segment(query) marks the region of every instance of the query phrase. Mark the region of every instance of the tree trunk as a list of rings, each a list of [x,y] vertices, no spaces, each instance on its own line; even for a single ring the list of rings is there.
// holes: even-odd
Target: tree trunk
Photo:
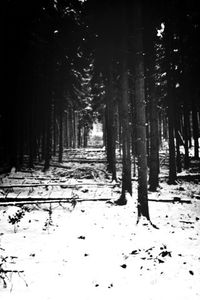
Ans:
[[[187,105],[188,104],[184,103],[184,107],[183,110],[184,108],[183,114],[184,112],[184,129],[183,127],[184,133],[184,147],[185,151],[184,160],[184,168],[187,169],[189,168],[189,149],[188,142],[189,144],[188,137],[188,133],[189,119],[189,115]]]
[[[121,124],[122,128],[122,185],[122,193],[120,198],[115,202],[119,205],[124,205],[127,203],[126,196],[126,192],[132,194],[131,170],[130,144],[130,136],[129,115],[128,111],[129,101],[129,95],[128,77],[127,54],[127,37],[126,12],[124,9],[123,16],[123,25],[124,32],[122,38],[122,47],[123,51],[121,59],[122,59],[121,83],[121,100],[119,104]]]
[[[145,60],[146,64],[147,80],[148,89],[146,89],[146,93],[149,93],[149,103],[148,107],[149,115],[150,130],[149,137],[149,144],[150,144],[148,156],[149,160],[148,162],[149,168],[149,190],[155,192],[159,184],[159,134],[158,123],[159,119],[158,114],[158,110],[157,106],[158,106],[156,94],[155,79],[155,63],[156,65],[155,58],[156,58],[155,54],[154,43],[156,35],[155,31],[154,26],[150,26],[150,24],[146,24],[145,38],[146,52],[148,52],[148,55]]]
[[[51,89],[52,87],[50,83],[51,81],[49,77],[51,75],[47,75],[47,82],[46,101],[46,134],[45,153],[45,158],[44,171],[48,170],[50,166],[51,155],[52,141],[52,124],[51,120],[52,112],[52,93]]]
[[[169,140],[169,176],[168,183],[171,184],[175,184],[176,182],[177,177],[176,170],[176,160],[175,151],[174,132],[174,109],[172,100],[170,99],[169,98],[172,97],[170,89],[172,88],[168,87],[168,99],[169,99],[168,106],[168,122]]]
[[[159,184],[159,140],[158,121],[157,100],[154,93],[151,94],[150,107],[150,163],[149,184],[149,190],[152,191],[156,191],[157,188]]]
[[[193,99],[192,110],[192,117],[193,131],[194,147],[194,157],[195,159],[199,159],[199,143],[198,139],[199,135],[199,127],[197,113],[198,115],[197,106],[196,108],[195,104]]]
[[[59,163],[62,163],[63,155],[63,99],[60,99],[60,101],[59,106],[60,104],[59,111],[59,157],[58,159]]]
[[[177,104],[176,106],[176,112],[175,127],[175,131],[176,147],[176,160],[177,172],[181,172],[182,170],[181,154],[180,151],[181,140],[180,131],[180,115],[179,110],[180,112],[180,108]]]
[[[56,134],[56,105],[54,101],[53,112],[53,155],[56,156],[57,141]]]
[[[115,136],[116,136],[115,132],[114,115],[113,86],[113,80],[112,69],[110,66],[109,74],[109,78],[107,91],[106,104],[105,116],[106,126],[106,145],[107,159],[107,163],[108,171],[112,173],[112,180],[117,180],[116,175],[116,164],[115,143]]]
[[[144,73],[143,40],[142,15],[142,7],[140,1],[136,1],[134,6],[135,28],[135,90],[136,112],[136,117],[137,139],[137,144],[138,170],[138,222],[141,216],[145,217],[148,220],[150,220],[148,203],[147,180],[147,160],[146,137],[146,117],[145,112],[146,108],[145,95],[145,78]]]
[[[136,113],[134,97],[135,95],[132,94],[131,97],[131,103],[130,107],[131,111],[131,126],[132,124],[131,133],[131,143],[132,149],[133,165],[133,175],[135,178],[136,174]]]
[[[30,102],[29,119],[29,134],[28,132],[29,136],[29,168],[33,168],[34,151],[34,128],[33,121],[34,115],[33,117],[34,111],[33,98],[30,99],[31,104]]]
[[[172,70],[172,51],[173,47],[172,42],[173,37],[170,26],[169,21],[166,25],[166,34],[165,32],[166,40],[166,53],[167,75],[167,100],[168,108],[167,112],[168,116],[168,132],[169,138],[168,136],[169,144],[169,173],[168,184],[175,184],[177,176],[176,171],[176,159],[175,152],[174,131],[175,126],[174,117],[174,92]]]

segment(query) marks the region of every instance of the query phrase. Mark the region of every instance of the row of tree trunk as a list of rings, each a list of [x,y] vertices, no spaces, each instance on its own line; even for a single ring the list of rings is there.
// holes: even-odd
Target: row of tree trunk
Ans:
[[[106,117],[106,124],[105,128],[108,169],[113,175],[113,179],[116,179],[115,154],[116,145],[122,145],[122,156],[123,160],[122,179],[122,194],[117,204],[122,205],[126,204],[126,192],[132,194],[131,173],[135,173],[135,169],[131,170],[131,148],[133,158],[137,160],[138,190],[138,217],[145,216],[149,221],[148,196],[148,182],[150,191],[156,191],[159,185],[159,172],[160,168],[159,151],[162,144],[163,140],[168,141],[169,164],[169,184],[176,184],[177,172],[181,172],[182,168],[189,169],[189,149],[192,145],[191,140],[193,136],[194,144],[194,157],[199,160],[199,129],[200,121],[198,107],[194,104],[198,102],[193,100],[192,105],[188,105],[188,98],[184,97],[184,102],[177,99],[174,74],[175,62],[173,65],[173,32],[170,32],[170,24],[166,24],[165,35],[166,83],[166,104],[159,107],[155,81],[156,60],[154,44],[155,30],[155,26],[145,27],[146,31],[143,30],[142,11],[142,6],[140,1],[134,1],[134,47],[132,47],[133,71],[130,67],[127,54],[130,50],[127,45],[127,36],[123,33],[121,49],[123,55],[121,55],[121,85],[117,101],[114,100],[113,85],[113,64],[111,59],[105,109]],[[184,160],[182,160],[181,149],[182,145],[184,148]],[[130,80],[129,75],[131,71],[134,79]],[[122,27],[125,28],[125,18],[123,18]],[[148,57],[144,58],[145,51],[148,51]],[[113,116],[117,116],[118,120],[114,122]],[[113,124],[117,124],[118,128],[113,128]],[[127,33],[127,28],[122,31]]]

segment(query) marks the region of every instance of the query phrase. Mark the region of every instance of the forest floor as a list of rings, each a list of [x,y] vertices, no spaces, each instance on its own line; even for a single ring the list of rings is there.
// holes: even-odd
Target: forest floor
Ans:
[[[127,195],[128,202],[126,206],[118,206],[112,205],[112,201],[119,198],[121,189],[120,185],[112,183],[103,163],[99,162],[90,162],[90,159],[104,159],[104,153],[100,150],[81,154],[88,159],[88,163],[80,163],[73,161],[62,163],[63,168],[53,167],[44,174],[40,165],[33,170],[27,170],[1,175],[0,195],[0,300],[22,300],[26,299],[51,300],[63,299],[76,300],[118,299],[163,300],[195,300],[200,299],[200,192],[199,179],[195,178],[193,171],[180,173],[177,185],[168,185],[166,181],[166,168],[162,169],[159,190],[154,193],[149,193],[149,208],[152,223],[158,227],[157,229],[144,222],[137,224],[137,181],[133,177],[133,196]],[[52,203],[51,199],[62,199],[69,201]],[[48,199],[48,203],[38,202],[38,199]],[[72,160],[72,152],[66,156]],[[16,205],[20,200],[24,206]],[[121,167],[118,163],[119,172]],[[77,152],[74,158],[78,157]]]

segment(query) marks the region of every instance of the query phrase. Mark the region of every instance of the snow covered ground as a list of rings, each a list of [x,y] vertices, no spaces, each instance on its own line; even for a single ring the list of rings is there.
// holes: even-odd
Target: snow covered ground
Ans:
[[[6,206],[0,206],[0,274],[8,287],[3,287],[3,280],[0,280],[0,300],[22,300],[27,299],[50,300],[65,299],[74,300],[119,299],[162,300],[166,299],[175,300],[195,300],[200,299],[200,189],[198,182],[181,182],[177,185],[167,185],[163,180],[160,190],[155,193],[149,193],[149,203],[151,220],[159,229],[154,228],[141,221],[137,226],[137,183],[133,181],[133,194],[131,198],[128,194],[128,204],[124,206],[114,206],[104,201],[98,201],[99,198],[118,198],[120,194],[120,188],[107,185],[106,187],[87,185],[91,181],[83,180],[84,185],[78,189],[74,189],[73,193],[85,199],[74,207],[70,203],[54,204],[30,204],[25,206],[25,212],[17,226],[8,221],[16,212],[16,207]],[[43,197],[45,193],[49,195],[49,190],[43,187],[35,187],[31,191],[27,189],[26,194]],[[64,192],[70,195],[69,189],[63,189],[56,186],[51,188],[51,192],[56,193]],[[9,177],[3,178],[3,184],[17,182]],[[55,170],[45,175],[50,180],[55,174]],[[19,193],[17,188],[8,192],[14,194]],[[72,183],[80,182],[80,179],[70,179]],[[22,178],[24,174],[19,172],[14,175]],[[90,199],[96,197],[97,201],[87,201]],[[178,198],[175,202],[166,202]],[[40,172],[34,175],[41,176]],[[180,202],[187,199],[189,202]],[[66,179],[62,176],[62,182]],[[35,182],[32,178],[30,182]]]

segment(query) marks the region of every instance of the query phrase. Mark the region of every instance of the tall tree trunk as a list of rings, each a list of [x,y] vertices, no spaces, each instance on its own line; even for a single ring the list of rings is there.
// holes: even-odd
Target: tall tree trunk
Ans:
[[[146,23],[145,30],[145,42],[147,55],[145,60],[146,64],[147,80],[146,79],[148,90],[146,87],[146,93],[149,93],[149,103],[148,107],[149,113],[149,121],[150,125],[149,142],[150,143],[148,159],[149,158],[148,164],[149,166],[149,191],[156,191],[159,184],[159,134],[158,123],[159,119],[158,114],[158,110],[157,106],[158,106],[156,94],[155,77],[155,63],[156,65],[155,58],[156,58],[155,54],[154,43],[156,35],[154,24],[150,25],[151,24],[149,18],[147,18],[148,23]]]
[[[125,205],[127,202],[126,196],[126,192],[132,194],[131,170],[130,144],[130,137],[129,114],[128,110],[129,102],[129,94],[128,77],[127,54],[127,35],[126,14],[126,10],[124,10],[123,15],[123,26],[124,32],[122,38],[122,48],[123,52],[122,56],[122,60],[121,83],[121,91],[122,95],[121,100],[119,105],[121,121],[122,131],[122,188],[122,193],[120,198],[116,202],[116,204],[121,205]]]
[[[168,106],[168,122],[169,140],[169,174],[168,183],[171,184],[175,184],[176,182],[177,177],[176,170],[176,158],[175,151],[174,132],[174,109],[172,100],[170,98],[172,97],[170,89],[172,88],[168,87],[168,99],[169,99]]]
[[[180,140],[179,133],[176,127],[175,131],[176,145],[176,160],[177,172],[179,172],[179,174],[182,170],[181,156],[180,149]]]
[[[69,107],[68,118],[68,136],[69,144],[69,148],[72,148],[73,146],[73,128],[72,113],[72,109],[73,108]]]
[[[59,108],[59,155],[58,159],[59,163],[61,163],[63,158],[63,99],[60,99]]]
[[[51,80],[50,75],[47,75],[47,82],[46,101],[46,135],[45,152],[45,156],[44,171],[48,170],[50,166],[51,155],[52,143],[52,119],[52,89],[51,91],[52,85],[50,84]]]
[[[121,110],[121,114],[122,136],[122,155],[123,155],[122,159],[123,163],[122,176],[122,201],[125,196],[126,191],[132,194],[131,170],[130,146],[130,130],[129,123],[128,102],[129,104],[128,95],[128,74],[126,57],[124,57],[124,60],[122,64],[122,95]]]
[[[177,176],[176,171],[176,161],[174,135],[174,130],[175,126],[174,115],[175,110],[174,107],[174,93],[173,80],[172,59],[172,55],[173,45],[172,41],[173,39],[173,35],[170,27],[169,20],[166,24],[165,34],[166,38],[166,53],[167,75],[167,97],[168,111],[167,109],[168,117],[168,123],[169,145],[169,173],[168,184],[175,184]]]
[[[193,99],[192,108],[192,117],[193,131],[194,147],[194,157],[195,159],[199,159],[199,140],[198,142],[199,134],[199,130],[198,117],[197,113],[198,114],[197,108]]]
[[[135,98],[134,100],[135,95],[132,94],[131,97],[131,103],[130,107],[131,111],[131,126],[132,124],[131,133],[131,143],[132,149],[133,165],[133,175],[135,178],[136,174],[136,115],[135,102]]]
[[[184,112],[184,129],[183,127],[184,135],[184,147],[185,151],[184,158],[184,168],[187,169],[189,168],[189,147],[188,134],[189,118],[189,114],[188,110],[187,105],[188,104],[184,103],[183,114]]]
[[[53,111],[53,155],[56,156],[57,141],[56,128],[56,105],[54,100]]]
[[[73,144],[74,142],[73,147],[73,148],[77,148],[77,115],[75,110],[73,110],[73,125],[74,139]]]
[[[66,148],[68,149],[70,147],[69,136],[69,113],[67,109],[66,114],[65,122],[66,124]]]
[[[149,168],[150,166],[149,179],[149,190],[152,191],[156,191],[157,188],[159,184],[159,140],[158,121],[157,100],[154,92],[151,94],[150,107],[150,163]]]
[[[164,140],[168,140],[169,139],[168,128],[167,113],[165,113],[167,114],[163,113],[163,120],[162,118],[163,124],[163,136]]]
[[[181,156],[180,149],[180,119],[179,108],[180,107],[176,106],[176,112],[175,127],[175,131],[176,147],[176,160],[177,172],[181,172],[182,170]]]
[[[148,201],[147,180],[147,159],[146,136],[146,117],[145,112],[146,108],[145,93],[144,66],[144,62],[143,51],[144,53],[143,44],[143,39],[142,16],[142,5],[140,1],[136,1],[134,6],[135,30],[135,91],[136,111],[137,145],[138,169],[138,222],[142,215],[148,220],[150,220],[149,211]]]
[[[83,147],[86,148],[87,148],[88,144],[88,128],[86,124],[83,129],[84,129],[83,138]]]
[[[116,164],[115,143],[115,134],[114,113],[114,105],[113,84],[113,78],[112,69],[110,65],[109,76],[108,85],[107,89],[106,106],[105,114],[106,128],[106,145],[107,159],[107,163],[108,171],[112,173],[112,180],[117,180],[116,175]]]
[[[34,107],[33,102],[33,98],[30,99],[31,104],[30,102],[29,119],[29,168],[33,168],[34,151],[34,130],[33,120],[34,116],[33,118],[34,111],[33,113]]]

